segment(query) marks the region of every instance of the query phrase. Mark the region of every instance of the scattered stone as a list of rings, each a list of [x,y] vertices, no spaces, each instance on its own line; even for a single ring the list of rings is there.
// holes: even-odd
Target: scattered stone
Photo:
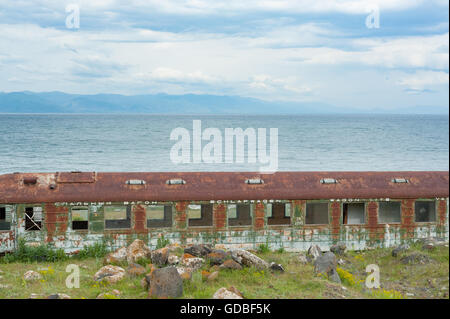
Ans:
[[[152,263],[157,265],[162,266],[166,264],[168,260],[169,254],[169,249],[166,247],[156,250],[152,251],[151,254]]]
[[[282,265],[281,264],[277,264],[273,262],[270,265],[270,269],[274,271],[276,271],[285,272],[285,271]]]
[[[343,242],[338,242],[337,244],[333,245],[330,247],[330,251],[334,253],[336,255],[344,255],[345,252],[347,248],[345,243]]]
[[[215,249],[209,253],[206,257],[210,262],[213,265],[219,265],[223,263],[227,258],[228,256],[226,252],[223,250]]]
[[[342,286],[341,285],[342,290],[346,291],[348,289],[346,287]]]
[[[168,264],[171,265],[175,265],[179,263],[180,262],[180,258],[178,256],[171,254],[169,254],[167,261]]]
[[[3,276],[0,276],[0,280],[3,279]]]
[[[308,263],[308,259],[307,258],[304,254],[300,254],[298,257],[298,261],[303,264],[307,264]]]
[[[219,275],[219,273],[220,272],[217,271],[213,272],[209,275],[207,279],[209,282],[213,281],[217,279]]]
[[[231,287],[227,289],[223,287],[216,291],[217,292],[213,295],[213,299],[243,299],[243,297],[237,289],[233,287]]]
[[[37,272],[30,270],[24,274],[23,279],[28,282],[32,281],[41,280],[43,278],[41,274]]]
[[[223,264],[219,266],[220,268],[225,269],[241,270],[242,268],[242,266],[238,263],[232,259],[225,260]]]
[[[191,258],[183,258],[181,264],[186,267],[188,268],[195,269],[193,270],[199,269],[203,266],[204,260],[203,258],[195,257]]]
[[[131,276],[139,276],[145,273],[146,271],[145,267],[144,267],[140,265],[135,263],[131,263],[128,267],[127,270],[127,274]]]
[[[337,260],[337,264],[343,266],[341,265],[345,265],[347,262],[343,259],[341,258]]]
[[[414,253],[407,256],[405,256],[400,259],[401,263],[406,264],[426,264],[431,262],[432,260],[428,256],[418,253]]]
[[[398,255],[402,253],[407,251],[410,247],[408,244],[402,244],[393,249],[392,254],[393,257],[398,257]]]
[[[125,274],[125,270],[122,268],[117,266],[111,265],[107,265],[103,267],[94,275],[94,280],[97,281],[105,280],[110,283],[112,284],[116,283],[124,278]]]
[[[219,265],[215,265],[210,268],[210,272],[220,271],[218,270],[220,270],[220,266]]]
[[[43,295],[41,294],[31,293],[29,299],[36,299],[43,298]]]
[[[232,258],[237,262],[242,265],[248,266],[249,267],[253,266],[260,270],[269,268],[269,264],[265,261],[253,254],[247,251],[243,250],[233,250],[231,253]]]
[[[98,299],[116,299],[120,297],[121,293],[119,290],[115,289],[113,290],[105,293],[101,293],[95,298]]]
[[[315,262],[314,263],[314,269],[316,273],[319,273],[326,274],[330,280],[337,283],[341,283],[341,282],[340,278],[336,270],[337,264],[336,256],[331,252],[326,252],[326,253],[316,258]]]
[[[204,281],[207,280],[207,279],[211,273],[205,270],[204,269],[201,273],[202,278]]]
[[[190,280],[192,278],[192,274],[193,270],[189,268],[183,267],[178,267],[176,268],[179,275],[180,275],[183,280]]]
[[[319,246],[317,245],[311,245],[307,252],[307,258],[310,262],[314,262],[316,259],[317,258],[322,255],[322,252]]]
[[[149,247],[147,247],[143,241],[139,239],[136,239],[128,246],[126,259],[129,264],[135,262],[140,259],[145,258],[149,258],[151,255],[151,251]]]
[[[194,245],[193,245],[184,249],[184,252],[194,256],[197,257],[203,257],[213,251],[209,245],[200,244],[196,244]]]
[[[46,299],[71,299],[71,297],[69,295],[60,293],[55,293],[57,294],[48,295]]]
[[[126,247],[122,247],[111,253],[106,256],[104,260],[104,264],[112,264],[116,263],[116,264],[126,260],[127,256],[127,249]]]
[[[151,275],[149,296],[159,298],[177,298],[183,296],[183,280],[174,266],[167,267],[154,270]]]
[[[406,293],[405,295],[410,297],[415,296],[413,293]]]
[[[0,284],[0,289],[9,289],[13,286],[9,285],[6,285]]]

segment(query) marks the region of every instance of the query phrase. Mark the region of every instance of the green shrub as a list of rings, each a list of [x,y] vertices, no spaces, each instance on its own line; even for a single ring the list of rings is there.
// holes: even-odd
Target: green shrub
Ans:
[[[164,238],[164,235],[160,235],[162,236],[158,238],[157,243],[156,249],[164,248],[165,247],[171,243],[170,240]]]
[[[69,258],[65,253],[63,249],[56,249],[52,247],[47,244],[36,246],[27,246],[24,239],[19,239],[18,246],[17,250],[10,254],[5,255],[0,261],[5,263],[18,262],[43,262],[47,261],[50,262],[63,261]]]
[[[74,258],[78,259],[95,258],[102,258],[106,256],[110,251],[108,247],[105,242],[97,242],[93,245],[91,245],[83,247],[75,256],[74,254]]]
[[[266,253],[270,252],[270,249],[268,244],[267,243],[265,244],[260,244],[258,247],[258,253]]]

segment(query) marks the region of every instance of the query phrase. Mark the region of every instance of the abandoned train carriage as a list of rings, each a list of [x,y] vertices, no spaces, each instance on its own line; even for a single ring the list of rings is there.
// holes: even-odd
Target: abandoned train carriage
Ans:
[[[0,176],[0,253],[15,250],[21,237],[29,244],[46,243],[73,253],[85,246],[104,240],[112,248],[120,247],[140,237],[154,249],[160,237],[182,244],[199,243],[219,244],[226,248],[255,248],[261,244],[268,244],[271,249],[283,248],[290,251],[306,250],[313,243],[326,249],[335,242],[343,241],[352,249],[380,246],[392,246],[404,241],[433,236],[449,239],[448,209],[449,172],[279,172],[272,174],[225,172],[179,173],[115,173],[61,172],[57,173],[15,173]]]

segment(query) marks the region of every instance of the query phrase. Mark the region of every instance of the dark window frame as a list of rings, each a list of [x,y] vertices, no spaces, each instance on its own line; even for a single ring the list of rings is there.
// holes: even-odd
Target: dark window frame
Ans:
[[[321,226],[330,225],[330,203],[328,202],[318,201],[320,202],[307,202],[305,206],[305,218],[304,225],[307,226]],[[327,223],[306,223],[308,211],[308,206],[310,206],[311,205],[327,205]]]
[[[348,225],[352,226],[362,225],[366,225],[367,223],[368,218],[367,217],[367,207],[366,202],[344,202],[346,203],[342,203],[341,209],[342,213],[342,225]],[[345,208],[346,204],[348,208],[348,206],[349,205],[363,205],[363,215],[364,221],[363,223],[359,223],[349,224],[348,221],[348,209],[347,210],[347,216],[345,214],[346,213]],[[347,217],[347,220],[345,218]]]
[[[3,207],[0,207],[0,232],[3,231],[10,231],[11,229],[11,221],[7,221],[6,219],[7,213],[6,207],[5,206],[1,206]],[[3,214],[3,219],[2,217]]]
[[[213,227],[213,204],[208,203],[208,204],[204,203],[204,204],[199,203],[201,204],[189,204],[192,205],[200,205],[200,211],[201,217],[199,218],[189,218],[189,216],[187,216],[188,223],[188,227]],[[208,222],[207,223],[206,225],[204,221]]]
[[[26,206],[24,211],[25,227],[25,231],[41,231],[43,226],[43,210],[41,206]],[[41,220],[37,222],[34,218],[35,208],[37,207],[41,207]],[[32,214],[31,216],[29,215],[30,211],[30,209]]]
[[[287,209],[286,205],[291,204],[289,203],[269,203],[271,204],[267,204],[272,206],[272,215],[267,217],[267,224],[270,226],[287,226],[291,225],[291,211],[289,216],[286,216],[286,213]],[[283,217],[279,216],[274,217],[274,206],[281,206],[281,204],[284,208],[284,210]],[[278,223],[278,221],[287,221],[287,223]]]
[[[378,224],[386,225],[387,224],[395,224],[400,225],[402,221],[402,212],[401,201],[395,200],[391,200],[389,201],[380,201],[377,206],[378,206],[377,213],[377,218]],[[380,222],[380,210],[381,206],[379,205],[383,203],[393,203],[398,204],[399,210],[399,221],[391,222]]]
[[[126,219],[116,219],[108,220],[104,215],[104,229],[109,231],[110,230],[118,230],[131,229],[131,205],[108,205],[103,207],[115,207],[117,206],[126,207]],[[118,227],[111,227],[111,225],[114,225]],[[104,212],[105,214],[105,209]]]
[[[436,223],[438,219],[437,212],[437,201],[435,200],[416,200],[414,204],[414,222],[417,223]],[[417,212],[416,205],[419,203],[432,203],[433,205],[433,211],[434,220],[422,221],[417,221]]]
[[[147,224],[147,228],[171,228],[173,225],[173,205],[169,204],[164,204],[160,205],[154,205],[157,206],[164,206],[164,215],[163,219],[151,219],[147,218],[147,214],[146,213]]]
[[[253,206],[252,204],[242,203],[238,203],[240,204],[236,204],[236,217],[234,218],[227,218],[229,228],[230,227],[245,227],[252,226],[253,224],[252,208]],[[244,207],[245,205],[246,209],[248,206],[248,218],[246,219],[241,219],[242,213],[242,207]],[[243,221],[248,221],[249,219],[250,223],[246,224],[241,224],[238,222]]]
[[[90,211],[89,207],[83,206],[79,206],[77,207],[71,207],[71,216],[72,230],[77,231],[88,231],[89,229],[89,217]],[[87,211],[87,220],[85,221],[74,221],[73,218],[73,210],[77,208],[82,208],[82,207],[86,209]],[[83,228],[78,228],[73,227],[76,225],[85,225],[85,227]]]

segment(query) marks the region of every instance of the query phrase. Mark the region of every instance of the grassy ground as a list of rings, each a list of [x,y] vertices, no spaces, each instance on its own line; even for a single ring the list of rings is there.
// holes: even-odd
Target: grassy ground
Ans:
[[[418,246],[413,246],[406,254],[419,253],[430,257],[431,261],[425,264],[403,264],[399,261],[402,256],[396,258],[391,256],[392,249],[378,249],[361,252],[349,252],[341,258],[347,262],[338,269],[344,283],[336,284],[314,274],[313,266],[309,264],[301,264],[298,260],[298,253],[276,252],[257,253],[260,257],[269,262],[273,261],[282,264],[286,271],[282,273],[273,273],[269,271],[258,271],[252,267],[241,270],[221,270],[218,278],[213,282],[203,281],[200,271],[194,273],[192,280],[184,282],[184,298],[210,298],[219,288],[234,286],[241,291],[246,298],[410,298],[448,298],[449,280],[449,247],[438,247],[431,251],[424,251]],[[128,277],[115,285],[106,285],[93,282],[93,276],[97,270],[103,266],[103,258],[88,258],[83,260],[69,260],[60,262],[10,263],[0,263],[0,298],[29,298],[32,293],[38,294],[44,297],[56,293],[65,293],[74,298],[96,298],[100,293],[118,289],[121,293],[121,298],[147,298],[148,294],[140,285],[141,277]],[[375,291],[364,288],[364,282],[367,275],[364,270],[368,264],[377,264],[380,270],[381,289]],[[65,270],[68,264],[76,264],[80,266],[81,275],[80,288],[70,289],[66,288],[65,281],[68,274]],[[32,283],[28,283],[23,280],[23,274],[29,270],[41,271],[44,280]],[[209,270],[209,266],[205,265],[203,270]]]

